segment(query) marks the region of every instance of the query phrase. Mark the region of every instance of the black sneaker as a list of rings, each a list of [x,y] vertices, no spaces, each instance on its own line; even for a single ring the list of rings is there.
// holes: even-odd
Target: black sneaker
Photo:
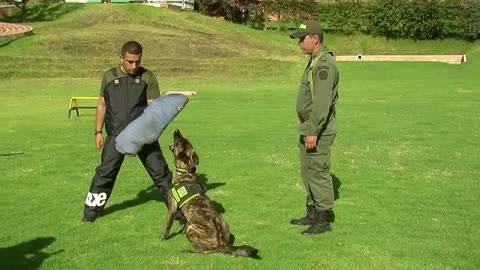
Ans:
[[[82,222],[88,222],[92,223],[93,222],[99,217],[103,215],[103,211],[98,211],[99,210],[95,211],[85,211],[84,215],[82,219]]]
[[[85,216],[82,218],[82,222],[84,222],[93,223],[96,219],[98,217],[94,216]]]

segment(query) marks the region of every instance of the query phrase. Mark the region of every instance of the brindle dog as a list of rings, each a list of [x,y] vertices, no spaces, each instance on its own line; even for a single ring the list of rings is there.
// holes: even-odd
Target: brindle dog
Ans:
[[[258,258],[256,249],[247,245],[235,247],[230,244],[230,234],[228,226],[221,216],[216,212],[210,199],[204,194],[204,190],[197,181],[196,168],[199,163],[199,159],[191,144],[187,139],[183,137],[179,130],[175,130],[174,135],[174,141],[170,148],[174,156],[175,172],[173,179],[173,186],[168,195],[168,212],[163,237],[164,241],[170,237],[170,230],[177,210],[179,207],[186,219],[184,230],[187,238],[195,248],[193,252],[205,254],[212,253],[222,253],[240,256]],[[182,201],[181,195],[187,199]]]

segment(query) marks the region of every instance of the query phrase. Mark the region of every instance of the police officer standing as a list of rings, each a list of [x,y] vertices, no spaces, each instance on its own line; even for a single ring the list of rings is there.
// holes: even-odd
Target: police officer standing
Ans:
[[[141,115],[150,102],[160,96],[158,81],[152,72],[140,66],[142,55],[142,47],[137,41],[128,41],[121,47],[121,65],[106,71],[103,77],[96,114],[95,129],[94,133],[96,148],[102,150],[101,163],[96,169],[85,203],[83,222],[93,222],[101,213],[112,192],[113,187],[125,156],[118,152],[115,145],[115,138],[127,125]],[[158,189],[162,200],[166,201],[168,191],[171,185],[172,174],[168,167],[158,141],[150,144],[144,145],[138,155],[144,167]],[[103,130],[104,124],[107,137],[103,138]]]
[[[290,223],[294,225],[310,225],[302,234],[306,235],[312,235],[324,233],[331,230],[330,224],[334,221],[333,207],[334,203],[334,192],[332,178],[330,173],[331,147],[336,135],[336,121],[335,106],[338,96],[338,90],[339,74],[333,53],[325,48],[323,42],[323,33],[318,22],[309,20],[302,23],[296,32],[291,34],[290,37],[299,39],[298,43],[300,48],[309,58],[301,80],[297,98],[296,109],[300,121],[299,128],[300,140],[299,149],[301,176],[306,190],[306,216],[299,219],[293,219]]]

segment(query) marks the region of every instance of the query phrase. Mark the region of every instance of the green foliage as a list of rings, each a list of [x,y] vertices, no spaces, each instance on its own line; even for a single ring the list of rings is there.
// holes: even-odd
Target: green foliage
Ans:
[[[285,22],[289,22],[293,21],[297,23],[305,19],[314,18],[316,13],[317,7],[317,3],[313,0],[300,0],[302,1],[294,0],[271,0],[269,1],[262,1],[261,4],[263,9],[265,13],[272,17],[275,17],[278,21]]]
[[[385,37],[389,39],[407,38],[416,40],[433,39],[440,39],[450,37],[472,40],[478,39],[480,34],[480,1],[476,0],[385,0],[363,1],[339,1],[335,3],[317,3],[313,1],[276,0],[262,2],[264,13],[282,22],[298,22],[303,19],[312,18],[318,19],[327,31],[347,34],[362,33]]]
[[[317,17],[327,31],[330,31],[348,34],[353,34],[359,32],[366,32],[366,18],[367,4],[360,2],[340,2],[335,4],[319,4],[317,8]]]
[[[26,22],[27,5],[29,1],[30,0],[23,0],[19,1],[15,0],[8,0],[7,2],[8,4],[12,4],[19,8],[21,13],[21,22]]]
[[[225,20],[238,23],[246,23],[249,18],[249,11],[256,14],[257,12],[258,0],[197,0],[195,3],[198,7],[199,12],[206,15],[216,17],[223,17]],[[256,22],[260,21],[255,14],[252,19]]]
[[[460,10],[462,22],[462,31],[461,33],[463,38],[467,39],[472,40],[480,39],[480,1],[476,0],[461,0],[460,3]]]
[[[475,0],[467,0],[463,1],[453,0],[416,0],[412,1],[404,0],[377,0],[368,4],[365,9],[360,10],[366,15],[363,16],[366,27],[364,31],[370,34],[378,36],[383,36],[391,39],[406,38],[417,40],[428,39],[436,39],[450,37],[461,38],[469,40],[477,39],[480,28],[480,3]],[[335,28],[343,31],[340,24],[336,24]],[[355,5],[359,3],[344,3],[344,5]],[[362,17],[362,14],[357,14],[357,17]]]

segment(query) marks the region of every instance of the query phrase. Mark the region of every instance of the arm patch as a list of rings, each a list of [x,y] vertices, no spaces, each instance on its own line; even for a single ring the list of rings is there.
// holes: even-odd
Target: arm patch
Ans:
[[[328,74],[329,75],[327,70],[323,69],[321,71],[320,69],[319,76],[320,80],[326,80],[328,78]]]

